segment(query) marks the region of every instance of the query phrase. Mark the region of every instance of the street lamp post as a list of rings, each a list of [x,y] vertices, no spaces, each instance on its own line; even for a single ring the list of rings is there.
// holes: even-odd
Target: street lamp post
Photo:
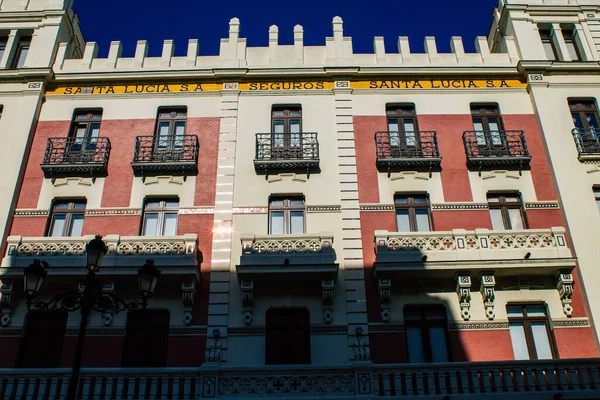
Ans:
[[[81,310],[81,318],[76,346],[76,350],[73,362],[71,378],[69,382],[67,400],[76,400],[83,350],[88,319],[91,310],[101,312],[103,316],[108,312],[117,312],[141,308],[145,309],[153,293],[160,275],[160,271],[154,264],[154,260],[147,260],[145,265],[138,270],[139,292],[143,301],[125,302],[112,293],[104,293],[97,287],[96,274],[108,249],[101,236],[97,236],[86,245],[87,261],[87,274],[85,279],[83,295],[78,292],[66,293],[59,295],[46,303],[36,298],[47,274],[48,262],[36,260],[25,269],[24,288],[27,298],[27,306],[29,311],[65,311],[70,312]]]

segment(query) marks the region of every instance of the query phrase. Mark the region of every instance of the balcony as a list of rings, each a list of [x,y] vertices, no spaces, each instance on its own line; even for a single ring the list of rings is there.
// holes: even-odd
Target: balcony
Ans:
[[[163,277],[175,276],[179,277],[187,276],[193,280],[199,280],[199,264],[203,255],[198,251],[198,238],[196,234],[187,234],[182,236],[170,237],[158,237],[106,235],[103,239],[108,246],[108,251],[102,263],[100,275],[116,277],[137,277],[137,270],[150,258],[154,260],[157,267],[161,269]],[[7,241],[7,250],[0,269],[0,277],[13,277],[22,278],[24,269],[36,259],[48,262],[50,276],[72,277],[83,277],[86,272],[86,245],[94,236],[74,237],[30,237],[10,236]]]
[[[566,244],[564,227],[548,229],[533,229],[518,231],[491,231],[487,229],[480,229],[469,231],[459,229],[448,232],[426,232],[392,233],[385,231],[375,231],[376,262],[375,267],[375,274],[398,273],[407,276],[425,277],[435,271],[437,276],[453,277],[455,273],[463,271],[494,272],[496,276],[529,275],[553,275],[565,270],[571,271],[575,266],[575,260]]]
[[[321,233],[319,234],[277,235],[269,235],[259,236],[251,234],[241,235],[242,253],[239,264],[236,268],[238,275],[253,277],[258,275],[271,276],[285,275],[290,276],[307,275],[311,277],[316,276],[331,279],[337,275],[338,266],[333,248],[333,233]]]
[[[600,160],[600,131],[596,129],[581,130],[575,127],[572,131],[577,149],[579,154],[578,159],[583,162],[588,161],[595,161]]]
[[[317,137],[318,133],[308,133],[307,132],[288,134],[262,133],[256,133],[256,151],[254,163],[256,171],[266,174],[294,171],[305,171],[308,176],[312,172],[319,172],[319,145]]]
[[[199,143],[197,135],[162,135],[160,136],[137,136],[136,141],[135,150],[132,165],[133,170],[136,175],[144,177],[149,174],[165,173],[172,174],[181,174],[185,177],[197,174],[198,170],[198,163]]]
[[[437,140],[437,135],[435,131],[399,132],[389,132],[384,131],[375,133],[375,137],[377,153],[377,166],[380,171],[387,172],[389,177],[392,171],[400,171],[410,169],[423,169],[430,172],[435,169],[439,169],[441,161]]]
[[[529,400],[533,398],[588,399],[596,399],[600,383],[600,361],[596,359],[573,359],[567,360],[517,361],[429,364],[399,364],[377,365],[367,362],[351,366],[310,367],[304,366],[236,368],[224,366],[212,368],[209,364],[199,368],[163,368],[133,369],[115,368],[81,369],[80,399],[166,399],[181,400],[185,399],[264,398],[280,399],[293,397],[350,399],[361,398],[401,398],[412,400],[427,398],[478,399],[499,399]],[[0,369],[0,399],[56,399],[65,397],[70,373],[70,369]]]
[[[500,131],[468,131],[463,133],[463,139],[469,168],[477,168],[481,174],[482,167],[508,167],[517,168],[521,171],[529,166],[531,157],[527,148],[524,132],[519,130],[502,130]]]
[[[54,180],[57,178],[84,175],[89,175],[94,179],[98,176],[105,176],[107,173],[107,168],[111,147],[109,139],[105,137],[87,138],[66,137],[68,138],[49,138],[41,167],[46,177]]]

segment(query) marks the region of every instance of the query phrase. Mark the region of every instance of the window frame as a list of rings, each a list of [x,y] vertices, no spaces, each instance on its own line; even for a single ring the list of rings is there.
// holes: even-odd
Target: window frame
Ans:
[[[186,106],[175,106],[173,107],[161,107],[158,109],[154,133],[155,141],[155,146],[156,151],[167,151],[175,149],[182,149],[184,145],[184,137],[187,131],[187,123],[188,111]],[[161,135],[160,133],[161,123],[165,122],[168,124],[167,133],[166,135]],[[183,135],[176,135],[176,130],[178,122],[183,122]],[[162,141],[160,136],[168,136],[166,145],[162,145],[164,138]],[[185,115],[176,115],[179,113],[183,113]],[[168,116],[164,116],[163,114],[169,114]]]
[[[165,215],[170,214],[175,214],[177,217],[175,231],[175,236],[177,235],[177,231],[179,224],[179,218],[180,200],[176,197],[147,197],[144,201],[143,206],[140,232],[140,236],[147,236],[144,234],[146,227],[146,216],[150,214],[157,214],[157,230],[156,234],[148,237],[164,237],[164,227]],[[165,203],[177,201],[177,207],[168,207]],[[153,202],[158,202],[160,203],[159,207],[149,207],[148,204]]]
[[[567,100],[570,113],[573,120],[573,114],[577,114],[583,125],[584,131],[591,131],[592,129],[596,130],[598,128],[591,128],[587,120],[586,114],[590,113],[594,115],[596,121],[596,125],[600,128],[600,116],[598,112],[598,108],[597,103],[595,99],[591,99],[569,98]],[[574,124],[575,128],[579,130],[579,128]],[[588,108],[585,108],[587,104]]]
[[[533,336],[533,332],[531,328],[531,322],[544,322],[548,336],[549,344],[552,355],[552,359],[558,359],[558,351],[553,331],[551,327],[550,320],[548,316],[547,304],[538,302],[520,302],[514,303],[508,302],[506,305],[506,309],[509,326],[511,322],[523,323],[523,328],[530,360],[538,360],[537,353]],[[533,306],[541,306],[544,310],[545,315],[543,317],[539,316],[527,316],[527,307],[531,307]],[[515,307],[517,306],[521,306],[523,311],[523,317],[508,316],[508,307]]]
[[[418,132],[419,132],[417,115],[415,105],[410,103],[391,103],[386,105],[386,120],[390,144],[391,147],[402,148],[412,148],[417,147],[419,140]],[[409,120],[412,122],[414,129],[411,131],[405,131],[405,121]],[[390,120],[397,120],[398,131],[392,131],[390,128]],[[407,133],[413,133],[409,137]]]
[[[272,150],[273,152],[290,150],[291,149],[295,152],[300,150],[302,146],[303,118],[302,106],[299,104],[283,104],[279,105],[273,105],[271,109],[271,116]],[[283,132],[277,133],[275,130],[275,125],[276,121],[283,121]],[[291,121],[298,120],[299,122],[298,132],[291,132]],[[277,112],[283,112],[283,116],[276,115]],[[292,112],[298,112],[298,115],[292,115]],[[282,145],[277,144],[281,140]]]
[[[491,192],[487,194],[488,209],[491,211],[493,209],[500,209],[504,226],[504,230],[513,230],[509,210],[512,209],[519,209],[522,223],[523,225],[523,229],[528,229],[528,225],[525,212],[524,211],[524,205],[521,194],[517,192],[513,193],[509,192]],[[517,197],[519,202],[514,202],[506,201],[506,197]],[[498,202],[490,202],[490,198],[498,198]],[[490,219],[493,223],[492,217],[490,211]]]
[[[20,37],[19,37],[17,45],[11,65],[11,69],[23,68],[28,56],[29,56],[29,51],[31,47],[32,35],[25,35]],[[21,60],[24,51],[28,51],[23,60]],[[19,66],[22,62],[23,65]]]
[[[168,309],[144,309],[129,311],[127,316],[126,327],[125,340],[123,344],[123,350],[121,363],[123,367],[167,367],[169,334],[171,314]],[[134,327],[131,317],[149,315],[153,313],[160,318],[164,318],[167,322],[166,326],[161,326],[164,335],[162,353],[157,356],[156,343],[152,343],[152,346],[144,346],[148,343],[142,343],[141,348],[138,342],[131,338],[139,338],[140,335],[148,341],[149,336],[140,332],[149,330],[156,334],[157,331],[157,324],[147,323],[145,325],[138,322]],[[152,351],[143,351],[144,349],[148,350],[148,347],[152,347]],[[149,363],[149,359],[154,362]]]
[[[592,186],[592,192],[593,192],[597,207],[599,207],[598,208],[600,212],[600,186]]]
[[[431,345],[430,327],[442,327],[444,330],[445,346],[448,362],[452,362],[451,350],[448,333],[449,334],[447,308],[442,304],[427,304],[423,305],[417,304],[410,304],[404,306],[403,313],[403,319],[406,333],[410,327],[416,327],[420,328],[423,347],[422,350],[425,363],[433,363],[433,349]],[[426,319],[426,311],[439,311],[444,315],[444,319]],[[418,311],[421,317],[418,321],[413,319],[407,319],[406,316],[407,311]],[[409,343],[408,334],[406,336],[406,348],[408,361],[410,364],[410,349],[411,343]]]
[[[558,53],[554,41],[554,35],[552,29],[548,28],[540,28],[538,29],[540,37],[544,50],[546,57],[551,61],[558,61],[559,59]],[[553,59],[551,58],[551,54],[549,54],[549,48],[552,52]]]
[[[505,148],[505,136],[501,133],[504,129],[501,112],[497,103],[473,103],[470,105],[471,117],[476,138],[476,142],[479,147],[492,148]],[[490,118],[496,118],[498,129],[493,131],[490,127]],[[482,130],[476,130],[475,125],[475,119],[481,119]],[[494,110],[490,114],[488,110]]]
[[[8,53],[6,53],[8,42],[8,36],[0,35],[0,61],[2,61],[2,58]]]
[[[577,33],[574,27],[570,28],[561,28],[562,33],[568,53],[569,57],[572,61],[583,61],[582,54],[577,38]],[[574,59],[570,51],[570,45],[575,53],[576,58]]]
[[[419,231],[417,223],[417,210],[421,210],[426,209],[429,223],[429,232],[434,231],[433,226],[431,207],[429,196],[427,193],[396,193],[394,196],[394,210],[396,218],[396,228],[399,233],[398,218],[398,210],[408,210],[409,224],[409,232],[428,232],[426,231]],[[416,198],[424,198],[426,203],[417,203],[413,200]],[[402,198],[408,199],[406,203],[400,203],[396,200]]]
[[[72,237],[72,224],[74,215],[83,215],[83,223],[85,222],[85,215],[87,204],[86,199],[80,199],[76,198],[74,199],[54,199],[52,203],[48,220],[46,232],[46,237]],[[65,215],[65,222],[61,236],[51,236],[55,222],[54,217],[58,215]],[[67,204],[67,209],[63,208],[57,207],[62,204]],[[83,208],[74,206],[78,204],[84,204]],[[83,233],[83,225],[82,226],[82,235]]]
[[[283,235],[292,235],[291,230],[291,213],[301,211],[303,214],[303,233],[306,233],[306,201],[304,195],[273,195],[269,197],[269,203],[268,214],[269,218],[268,225],[268,231],[271,236],[273,231],[273,223],[272,212],[283,212]],[[273,206],[272,201],[281,201],[282,199],[285,205],[279,206]],[[291,202],[300,200],[304,203],[301,205],[292,205]]]

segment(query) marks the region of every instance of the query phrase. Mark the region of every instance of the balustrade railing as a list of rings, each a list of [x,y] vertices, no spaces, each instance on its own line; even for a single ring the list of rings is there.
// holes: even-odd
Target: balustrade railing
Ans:
[[[54,177],[71,173],[106,173],[111,147],[109,139],[105,137],[79,138],[78,137],[65,137],[61,138],[48,138],[46,149],[41,166],[45,173]]]
[[[318,133],[311,133],[304,132],[300,133],[256,133],[256,161],[319,161],[319,144],[317,139]]]
[[[463,139],[467,158],[470,164],[499,165],[514,163],[518,163],[524,166],[530,161],[531,157],[527,147],[524,132],[520,130],[497,130],[495,131],[466,131],[463,135]]]
[[[132,162],[132,166],[135,172],[143,175],[144,172],[167,171],[185,173],[196,173],[198,160],[199,146],[198,136],[194,135],[156,135],[152,136],[137,136],[136,141],[134,155]]]
[[[401,159],[432,159],[439,158],[440,156],[437,140],[437,136],[435,131],[396,132],[391,131],[375,132],[375,136],[378,160]]]
[[[532,395],[553,397],[560,392],[568,398],[595,399],[600,388],[600,359],[571,359],[566,360],[513,361],[429,364],[380,364],[362,363],[345,366],[268,367],[238,368],[233,367],[167,368],[148,368],[82,369],[77,399],[119,400],[134,399],[171,399],[175,400],[209,398],[284,398],[295,397],[351,399],[365,397],[420,399],[430,396],[477,399],[483,397],[501,399],[530,399]],[[0,398],[8,400],[28,400],[57,399],[65,397],[70,373],[70,369],[0,369]]]

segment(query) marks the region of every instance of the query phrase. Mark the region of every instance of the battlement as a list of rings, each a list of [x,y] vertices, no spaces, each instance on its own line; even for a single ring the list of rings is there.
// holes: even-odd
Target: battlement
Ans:
[[[229,25],[229,38],[221,38],[219,56],[199,56],[199,40],[191,39],[188,43],[186,56],[174,57],[175,42],[165,39],[161,57],[148,57],[148,43],[144,40],[138,41],[134,57],[130,58],[122,57],[122,44],[117,41],[111,43],[108,58],[98,58],[98,47],[96,43],[90,42],[86,44],[82,59],[69,59],[65,56],[67,52],[67,43],[61,43],[54,67],[55,73],[87,71],[147,71],[225,68],[273,68],[351,66],[361,67],[378,66],[433,66],[437,67],[456,66],[515,66],[519,58],[513,37],[505,37],[505,52],[491,53],[487,37],[477,37],[475,41],[476,53],[465,53],[462,37],[452,37],[451,42],[451,53],[438,53],[436,39],[432,37],[425,37],[425,53],[412,53],[408,37],[398,37],[398,53],[386,53],[383,37],[374,37],[374,51],[370,54],[357,54],[353,52],[352,38],[344,35],[342,18],[336,17],[332,20],[333,36],[325,38],[325,46],[304,46],[304,28],[297,24],[293,31],[294,42],[290,45],[279,45],[279,28],[275,25],[271,26],[268,33],[269,43],[267,47],[248,47],[245,38],[240,38],[240,21],[236,18],[231,19]]]
[[[29,11],[58,10],[68,10],[72,8],[73,0],[0,0],[0,12]]]

